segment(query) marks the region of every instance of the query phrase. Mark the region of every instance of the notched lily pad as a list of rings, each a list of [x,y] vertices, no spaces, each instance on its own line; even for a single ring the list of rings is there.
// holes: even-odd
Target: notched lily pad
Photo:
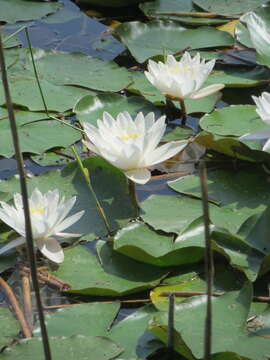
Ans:
[[[224,47],[233,45],[233,38],[227,33],[215,29],[211,27],[201,27],[198,29],[191,29],[183,27],[180,27],[178,23],[171,21],[153,21],[146,24],[144,23],[135,21],[135,22],[124,23],[117,27],[114,33],[118,36],[127,47],[138,62],[142,63],[149,58],[158,55],[163,55],[164,52],[171,53],[175,53],[180,50],[187,48],[196,49],[218,47]]]
[[[140,263],[114,251],[106,244],[102,242],[99,246],[98,253],[98,258],[86,249],[80,246],[65,250],[65,261],[54,274],[64,280],[70,283],[72,287],[69,292],[87,295],[104,296],[120,296],[138,292],[151,288],[157,285],[166,273],[166,269],[163,270],[153,266]],[[129,269],[133,269],[132,273]]]

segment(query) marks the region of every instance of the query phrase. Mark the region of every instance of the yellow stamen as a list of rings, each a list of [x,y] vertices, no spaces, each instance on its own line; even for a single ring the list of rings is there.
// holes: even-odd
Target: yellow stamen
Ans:
[[[30,209],[30,213],[32,214],[36,213],[40,213],[40,214],[44,212],[45,211],[45,207],[41,208],[36,208]]]
[[[139,137],[139,135],[137,134],[132,134],[128,135],[120,137],[120,139],[125,141],[131,139],[135,139]]]

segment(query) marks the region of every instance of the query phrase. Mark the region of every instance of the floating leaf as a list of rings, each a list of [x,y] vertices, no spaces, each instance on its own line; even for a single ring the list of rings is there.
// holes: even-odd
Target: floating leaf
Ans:
[[[212,299],[213,317],[212,340],[212,354],[218,354],[213,359],[222,359],[221,355],[225,352],[223,359],[242,359],[246,359],[263,360],[268,354],[270,340],[262,335],[267,326],[263,323],[258,326],[254,321],[254,326],[246,327],[246,323],[252,298],[252,287],[249,282],[239,291],[235,291],[229,292],[222,296],[218,297]],[[199,359],[203,358],[203,344],[205,323],[206,303],[206,296],[199,296],[185,301],[177,306],[175,312],[175,325],[174,327],[176,331],[175,348],[181,354],[189,359],[194,359],[191,354],[186,355],[189,348],[195,358]],[[151,325],[151,331],[161,339],[165,344],[167,335],[167,315],[164,311],[156,316],[154,321]],[[228,352],[235,353],[235,356],[231,355],[227,357]],[[224,314],[226,314],[226,321],[224,321]],[[268,312],[265,317],[268,318]]]
[[[98,119],[102,119],[105,111],[109,113],[115,118],[120,112],[128,111],[131,116],[135,118],[135,117],[139,112],[143,112],[144,115],[146,115],[150,112],[155,112],[157,118],[161,115],[160,111],[151,103],[137,96],[126,97],[118,94],[100,94],[96,96],[87,96],[83,97],[75,104],[74,111],[78,119],[82,122],[88,122],[94,125],[96,125]]]
[[[206,11],[222,15],[229,16],[234,15],[238,15],[246,12],[251,11],[260,6],[264,4],[265,4],[265,0],[241,0],[228,2],[227,0],[193,0],[193,3],[200,7]]]
[[[111,325],[119,310],[120,304],[118,301],[110,303],[100,303],[94,302],[83,304],[79,304],[62,309],[54,313],[46,314],[46,323],[48,334],[51,336],[63,336],[68,337],[73,335],[96,336],[106,336],[108,329]],[[40,326],[33,330],[35,336],[40,336]]]
[[[210,27],[201,27],[198,29],[190,29],[178,26],[180,25],[175,22],[171,21],[153,21],[146,24],[141,22],[131,22],[122,24],[116,28],[115,35],[119,36],[122,41],[128,48],[138,62],[142,63],[149,58],[157,55],[161,55],[165,52],[174,53],[187,47],[193,49],[200,48],[223,47],[233,45],[233,39],[229,34]]]
[[[216,71],[212,72],[208,78],[206,83],[207,85],[211,84],[222,83],[227,87],[250,87],[262,85],[268,81],[270,74],[270,70],[262,67],[258,67],[250,70],[243,69],[235,70]]]
[[[85,212],[81,219],[72,226],[69,231],[74,233],[83,234],[83,239],[93,239],[100,236],[106,236],[108,231],[102,218],[96,207],[96,203],[76,162],[68,164],[63,170],[53,170],[28,180],[28,186],[30,194],[37,186],[41,192],[46,192],[58,188],[61,194],[69,198],[74,195],[78,198],[73,208],[73,213],[84,210]],[[135,217],[135,210],[129,196],[126,178],[119,170],[113,167],[103,160],[99,158],[92,158],[84,160],[83,164],[89,172],[92,180],[92,185],[97,196],[107,216],[111,231],[117,230],[121,225],[125,225],[131,217]],[[15,192],[19,192],[19,183],[18,179],[12,178],[8,180],[0,182],[0,198],[6,201],[10,200]]]
[[[5,346],[6,346],[12,343],[13,339],[16,337],[20,330],[20,327],[18,322],[14,316],[8,308],[1,307],[0,310],[0,321],[3,326],[0,327],[0,350]],[[1,261],[1,266],[2,264],[2,259]]]
[[[256,111],[256,106],[252,105],[233,105],[231,106],[214,110],[213,112],[202,117],[200,121],[200,125],[202,129],[215,134],[225,136],[237,136],[239,137],[247,133],[255,131],[262,130],[266,128],[266,124],[260,119]]]
[[[106,243],[99,248],[98,254],[98,258],[86,249],[80,246],[65,250],[65,261],[54,274],[64,280],[71,284],[71,289],[69,292],[87,295],[104,296],[120,296],[138,292],[151,288],[157,285],[166,273],[166,271],[150,265],[145,265],[118,253],[113,250]],[[132,273],[129,269],[133,269]]]
[[[85,359],[86,354],[90,354],[94,359],[105,360],[113,359],[120,354],[123,350],[119,345],[107,338],[103,337],[80,336],[66,337],[58,336],[60,337],[51,337],[49,340],[53,359],[58,360],[71,359],[69,360]],[[23,341],[18,344],[7,349],[2,353],[0,355],[0,360],[5,360],[19,358],[22,360],[35,360],[41,357],[43,353],[42,338],[34,338],[26,341]]]
[[[23,106],[33,111],[44,111],[44,106],[37,82],[34,74],[24,71],[23,73],[17,72],[9,77],[9,84],[13,103]],[[80,99],[82,96],[95,94],[87,89],[80,88],[73,86],[57,86],[43,79],[39,82],[45,95],[47,109],[53,111],[64,112],[72,108],[75,101]],[[0,104],[1,106],[5,105],[5,96],[3,87],[1,83],[0,90]]]
[[[56,85],[75,85],[102,91],[119,91],[126,87],[131,81],[130,75],[126,69],[120,67],[112,61],[105,61],[93,58],[81,53],[47,52],[36,61],[36,65],[39,70],[40,76]]]
[[[21,152],[28,153],[41,154],[46,150],[57,147],[67,147],[81,139],[81,132],[77,130],[60,123],[55,120],[44,120],[48,118],[46,113],[38,113],[23,111],[20,110],[15,113],[21,145]],[[14,155],[14,149],[11,136],[10,126],[6,109],[0,108],[0,155],[6,157],[10,157]],[[33,123],[26,124],[31,121]]]
[[[140,5],[141,10],[145,13],[145,15],[151,18],[162,19],[167,19],[177,21],[188,24],[193,25],[200,25],[221,24],[227,21],[226,19],[216,18],[213,17],[209,18],[207,13],[197,12],[201,10],[194,6],[191,0],[187,0],[183,2],[179,2],[178,0],[156,0],[149,2]]]
[[[148,305],[141,308],[127,317],[125,319],[113,326],[108,335],[111,339],[121,344],[125,349],[121,356],[125,358],[134,358],[145,359],[152,353],[161,347],[163,347],[162,343],[150,333],[146,331],[149,322],[157,312],[157,311],[152,305]]]
[[[12,6],[10,6],[10,0],[1,0],[0,5],[0,21],[8,22],[9,23],[13,23],[17,21],[23,21],[40,18],[45,16],[58,10],[63,4],[56,2],[43,2],[32,0],[33,1],[19,0],[12,0]]]

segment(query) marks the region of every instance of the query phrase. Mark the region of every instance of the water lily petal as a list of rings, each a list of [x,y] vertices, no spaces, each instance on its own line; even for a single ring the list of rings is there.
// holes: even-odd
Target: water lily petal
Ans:
[[[270,129],[264,129],[266,130],[262,130],[245,134],[238,138],[241,140],[259,140],[268,139],[270,136]]]
[[[148,154],[146,161],[147,166],[151,166],[162,162],[170,158],[178,153],[184,149],[188,143],[187,141],[174,141],[163,145],[154,150],[153,152]]]
[[[36,242],[37,246],[43,255],[52,261],[58,263],[62,263],[64,260],[64,254],[63,250],[61,246],[57,240],[53,238],[43,238],[41,239],[37,239]]]
[[[148,169],[144,168],[138,168],[140,169],[129,170],[124,172],[127,177],[134,182],[138,183],[139,184],[144,184],[149,181],[151,177],[151,173]]]
[[[199,90],[192,94],[188,96],[188,98],[193,99],[199,99],[209,95],[218,91],[224,88],[225,85],[223,84],[212,84],[214,85],[210,85],[204,88]]]
[[[54,227],[54,232],[56,233],[60,232],[65,229],[68,228],[76,222],[82,217],[85,212],[86,211],[82,210],[68,217]]]
[[[26,241],[27,240],[23,237],[20,237],[16,239],[11,241],[7,244],[0,248],[0,255],[5,253],[11,249],[20,245],[24,244]]]

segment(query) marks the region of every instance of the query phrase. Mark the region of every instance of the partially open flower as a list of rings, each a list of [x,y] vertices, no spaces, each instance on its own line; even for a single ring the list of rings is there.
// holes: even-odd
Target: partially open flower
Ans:
[[[215,84],[202,88],[203,85],[215,64],[215,60],[212,60],[206,63],[204,59],[201,62],[199,53],[192,58],[188,52],[185,52],[180,61],[176,60],[173,55],[168,55],[167,59],[165,63],[161,62],[157,63],[149,59],[148,67],[148,71],[145,71],[145,75],[149,81],[165,95],[177,100],[177,99],[182,100],[187,98],[194,99],[198,99],[209,95],[223,88],[225,84]]]
[[[252,96],[252,97],[254,101],[257,106],[256,111],[263,121],[268,125],[270,125],[270,93],[265,92],[264,91],[260,97]],[[264,140],[268,139],[264,145],[262,149],[264,151],[270,149],[270,128],[266,129],[249,133],[248,133],[244,135],[239,138],[241,140]]]
[[[83,124],[87,136],[90,141],[85,141],[86,146],[91,150],[102,157],[110,163],[123,171],[128,178],[137,183],[144,184],[150,179],[152,173],[146,168],[168,159],[183,149],[187,145],[187,141],[173,141],[157,147],[165,131],[166,126],[165,121],[165,116],[160,117],[156,122],[154,113],[150,113],[146,116],[139,112],[134,121],[128,112],[119,113],[115,119],[108,113],[104,111],[103,120],[97,120],[98,128],[88,123]]]
[[[43,254],[44,256],[57,263],[63,262],[64,258],[64,254],[62,248],[56,238],[69,238],[81,236],[80,234],[64,233],[62,231],[69,227],[82,217],[84,211],[78,212],[72,216],[66,217],[76,201],[76,197],[73,197],[69,200],[65,201],[65,198],[60,199],[60,195],[58,190],[49,191],[43,195],[36,187],[29,199],[29,205],[30,209],[33,238],[36,245]],[[22,199],[21,195],[17,193],[14,196],[14,206],[11,206],[2,201],[0,203],[0,219],[21,235],[21,236],[0,249],[0,255],[12,248],[25,243],[26,239],[25,223]]]

